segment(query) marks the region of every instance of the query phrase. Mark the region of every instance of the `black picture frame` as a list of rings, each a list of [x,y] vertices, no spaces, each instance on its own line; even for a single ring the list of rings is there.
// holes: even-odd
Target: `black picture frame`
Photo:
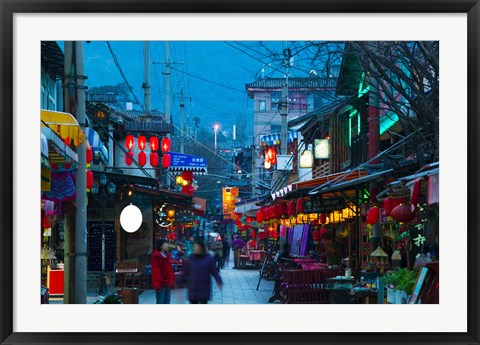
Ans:
[[[91,0],[74,1],[56,0],[21,1],[17,0],[0,0],[1,20],[0,64],[0,102],[1,106],[0,127],[1,132],[0,207],[0,258],[0,340],[2,344],[104,344],[108,343],[131,344],[179,344],[210,343],[263,344],[271,343],[314,344],[369,344],[373,343],[386,344],[479,344],[479,246],[478,197],[480,193],[478,180],[479,172],[479,89],[479,24],[480,6],[478,0],[423,0],[399,1],[371,0],[363,1],[341,0],[301,0],[297,1],[241,0],[202,0],[198,1],[166,0],[135,1]],[[270,333],[247,333],[247,326],[236,333],[122,333],[13,333],[13,326],[13,204],[13,150],[12,145],[13,131],[13,17],[15,13],[173,13],[178,12],[201,13],[253,12],[260,13],[449,13],[468,13],[468,158],[468,222],[468,309],[467,332],[463,333]],[[351,320],[345,315],[346,332]]]

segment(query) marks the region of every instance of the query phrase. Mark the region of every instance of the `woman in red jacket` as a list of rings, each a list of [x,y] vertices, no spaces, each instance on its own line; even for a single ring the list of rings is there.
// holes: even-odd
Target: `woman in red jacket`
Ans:
[[[165,239],[161,239],[156,242],[156,248],[151,257],[152,275],[152,284],[156,292],[156,304],[170,304],[170,292],[174,285],[174,275],[173,268],[171,263],[168,243]]]

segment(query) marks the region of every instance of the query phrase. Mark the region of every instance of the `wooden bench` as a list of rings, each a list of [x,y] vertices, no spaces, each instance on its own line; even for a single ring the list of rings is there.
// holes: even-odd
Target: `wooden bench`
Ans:
[[[282,303],[295,304],[316,304],[329,303],[329,283],[328,279],[338,276],[344,276],[344,268],[339,268],[337,269],[311,269],[307,270],[297,269],[286,269],[283,271],[282,284]]]

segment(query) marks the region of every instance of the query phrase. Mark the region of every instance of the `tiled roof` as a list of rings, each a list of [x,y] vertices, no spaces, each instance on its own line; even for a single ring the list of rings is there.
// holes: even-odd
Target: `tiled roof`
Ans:
[[[289,78],[288,81],[288,89],[309,89],[336,88],[337,84],[337,78]],[[254,82],[245,85],[250,96],[253,89],[281,89],[285,81],[285,78],[266,78],[264,79],[260,79]]]

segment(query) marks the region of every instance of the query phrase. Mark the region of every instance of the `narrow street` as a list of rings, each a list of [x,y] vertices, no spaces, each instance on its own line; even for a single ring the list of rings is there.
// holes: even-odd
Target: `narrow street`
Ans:
[[[266,304],[271,296],[273,291],[274,281],[269,281],[262,278],[258,291],[256,289],[259,277],[259,270],[249,269],[233,269],[233,253],[229,262],[229,266],[221,270],[220,274],[224,283],[220,290],[212,280],[212,298],[208,303],[215,304]],[[176,289],[172,291],[171,300],[171,304],[184,304],[188,303],[186,288],[182,289]],[[139,304],[155,304],[155,290],[148,290],[139,295]]]

